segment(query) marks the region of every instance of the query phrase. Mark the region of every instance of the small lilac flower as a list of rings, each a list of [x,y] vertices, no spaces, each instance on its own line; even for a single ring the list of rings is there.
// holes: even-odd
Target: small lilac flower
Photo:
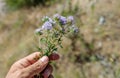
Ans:
[[[59,14],[55,14],[53,17],[53,18],[58,19],[60,18],[60,15]]]
[[[42,21],[45,22],[47,21],[54,25],[55,23],[56,22],[47,16],[46,16],[44,17],[43,17]]]
[[[46,22],[42,25],[42,29],[47,30],[51,30],[52,28],[52,24],[51,23],[47,21],[48,22]]]
[[[74,22],[74,17],[73,16],[69,16],[67,19],[69,23],[70,22],[72,25]]]
[[[59,19],[61,25],[63,25],[67,24],[67,20],[66,17],[61,16]]]

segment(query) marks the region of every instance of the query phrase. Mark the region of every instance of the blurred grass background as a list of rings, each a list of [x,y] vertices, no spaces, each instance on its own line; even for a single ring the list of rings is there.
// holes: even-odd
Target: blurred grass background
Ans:
[[[30,0],[28,1],[33,1],[33,4],[28,2],[28,4],[26,4],[28,0],[18,0],[15,3],[16,0],[6,0],[7,4],[4,6],[7,8],[4,8],[2,13],[0,13],[0,67],[0,78],[4,78],[10,67],[15,61],[21,58],[26,56],[31,53],[37,50],[35,46],[37,45],[35,39],[34,30],[40,26],[41,26],[41,18],[46,15],[51,16],[55,14],[55,13],[59,13],[66,16],[69,15],[73,15],[75,18],[77,25],[80,29],[80,31],[78,35],[72,35],[66,38],[63,38],[63,44],[64,48],[63,49],[59,49],[59,53],[61,57],[61,59],[55,63],[53,63],[54,67],[54,74],[55,78],[120,78],[120,32],[120,9],[119,11],[120,5],[120,1],[118,0],[68,0],[64,1],[64,0],[59,1],[55,0],[51,1],[45,0],[45,2],[41,2],[41,1],[43,0],[37,0],[35,1],[40,1],[40,2],[40,3],[35,4],[34,0]],[[20,3],[19,1],[23,1],[24,4]]]

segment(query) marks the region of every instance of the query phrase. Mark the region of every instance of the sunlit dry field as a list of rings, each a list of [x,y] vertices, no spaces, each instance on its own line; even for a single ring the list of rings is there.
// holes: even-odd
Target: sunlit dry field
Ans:
[[[67,3],[67,1],[63,1],[59,2],[47,7],[43,7],[39,6],[28,9],[29,8],[23,8],[19,10],[5,12],[4,17],[2,14],[0,17],[0,70],[0,78],[4,78],[10,67],[14,62],[21,58],[26,56],[31,53],[37,51],[36,47],[37,43],[35,39],[34,30],[40,26],[41,26],[41,18],[46,15],[49,16],[54,15],[52,14],[59,13],[65,15],[73,15],[80,30],[79,34],[70,38],[63,38],[63,48],[58,50],[61,57],[61,59],[54,64],[54,74],[55,78],[120,78],[120,9],[120,0],[72,0],[71,4]]]

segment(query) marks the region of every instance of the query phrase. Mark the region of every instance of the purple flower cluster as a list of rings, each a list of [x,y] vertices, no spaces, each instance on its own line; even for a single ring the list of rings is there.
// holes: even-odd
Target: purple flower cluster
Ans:
[[[56,14],[55,13],[54,18],[58,20],[61,25],[66,25],[68,23],[73,24],[74,22],[74,17],[72,16],[70,16],[67,18],[58,14]]]
[[[51,30],[52,29],[54,24],[55,24],[55,21],[47,16],[45,16],[45,18],[44,16],[42,20],[44,23],[42,26],[42,30]]]
[[[72,24],[74,24],[74,17],[73,16],[69,16],[67,19],[69,23],[70,22]]]
[[[60,26],[60,25],[64,27],[60,28],[60,30],[62,29],[63,30],[64,29],[64,31],[70,28],[70,27],[71,31],[75,32],[75,33],[78,32],[79,29],[77,27],[74,26],[75,21],[74,21],[74,17],[72,16],[65,17],[58,14],[55,14],[53,17],[53,18],[49,18],[48,16],[45,16],[45,17],[44,16],[42,20],[44,23],[41,28],[39,28],[36,30],[36,32],[42,32],[43,30],[51,30],[54,29],[54,27],[53,26],[56,26],[55,28],[57,28],[56,24],[57,25]],[[66,28],[68,28],[66,29]],[[65,25],[65,26],[64,26]],[[74,27],[73,26],[74,26]],[[58,28],[59,28],[59,27]]]
[[[47,21],[54,25],[55,23],[55,21],[47,16],[43,17],[42,21],[44,22],[48,22]]]
[[[35,30],[35,33],[42,33],[43,30],[51,30],[53,27],[54,22],[55,23],[52,19],[46,16],[47,17],[45,17],[41,20],[46,22],[42,25],[42,27]]]
[[[42,52],[42,55],[44,55],[48,56],[55,52],[57,52],[59,46],[61,48],[63,47],[62,45],[62,41],[63,39],[62,38],[66,36],[71,36],[72,34],[74,35],[78,34],[79,29],[75,26],[74,21],[74,17],[72,16],[67,17],[59,15],[60,14],[55,14],[53,18],[48,18],[50,17],[46,16],[42,19],[43,23],[43,25],[39,28],[35,30],[35,32],[39,37],[39,40],[38,51]],[[41,35],[43,36],[40,37],[40,35]],[[41,76],[41,73],[40,74]]]
[[[45,30],[51,30],[53,28],[51,23],[48,21],[47,21],[42,25],[42,29]]]
[[[62,25],[66,25],[67,23],[67,18],[62,16],[59,18],[60,25],[61,24]]]

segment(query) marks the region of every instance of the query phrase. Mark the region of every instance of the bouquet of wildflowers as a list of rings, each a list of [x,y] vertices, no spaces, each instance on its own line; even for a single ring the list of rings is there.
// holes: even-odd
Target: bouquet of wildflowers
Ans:
[[[56,52],[57,52],[58,48],[61,47],[61,48],[63,47],[62,44],[62,37],[67,35],[69,33],[77,33],[79,29],[75,26],[75,21],[73,16],[71,16],[65,17],[58,14],[56,14],[51,18],[47,16],[43,17],[42,22],[43,20],[43,25],[39,28],[35,30],[35,32],[38,36],[39,40],[39,44],[38,48],[41,53],[42,51],[42,54],[48,56],[53,53]]]

